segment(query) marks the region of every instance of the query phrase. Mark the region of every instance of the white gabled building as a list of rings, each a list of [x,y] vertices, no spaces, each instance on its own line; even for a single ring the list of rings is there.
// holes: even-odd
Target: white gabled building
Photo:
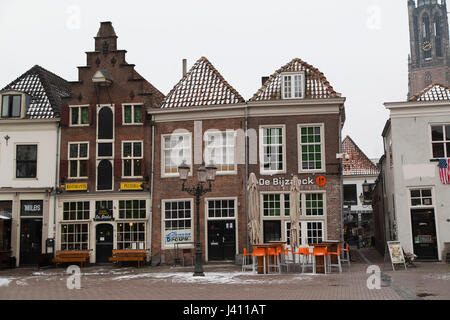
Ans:
[[[447,163],[450,156],[450,87],[434,83],[406,102],[385,103],[385,107],[390,111],[390,117],[383,132],[383,136],[385,151],[381,177],[384,204],[385,224],[386,239],[399,240],[406,252],[414,252],[421,260],[445,260],[446,243],[450,243],[450,184],[444,184],[441,180],[439,172],[439,159],[445,159]]]
[[[0,264],[8,264],[11,256],[15,258],[17,266],[26,265],[37,265],[46,248],[46,239],[54,237],[54,195],[57,179],[59,132],[59,113],[61,102],[61,97],[68,94],[68,85],[66,81],[41,67],[36,65],[0,91],[0,251]]]

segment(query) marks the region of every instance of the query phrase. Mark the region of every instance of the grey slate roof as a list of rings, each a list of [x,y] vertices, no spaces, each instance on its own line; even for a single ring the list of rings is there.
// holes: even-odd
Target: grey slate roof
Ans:
[[[2,91],[9,90],[15,90],[26,93],[31,97],[27,112],[27,116],[32,119],[48,119],[60,116],[61,98],[70,95],[70,87],[67,81],[51,72],[37,65],[36,65],[2,89]]]

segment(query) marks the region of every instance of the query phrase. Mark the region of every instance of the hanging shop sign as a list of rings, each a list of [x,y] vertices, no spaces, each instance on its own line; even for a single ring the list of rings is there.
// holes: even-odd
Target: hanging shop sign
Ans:
[[[69,184],[66,184],[65,188],[67,192],[68,191],[86,191],[87,189],[87,183],[73,183]]]
[[[265,179],[261,178],[257,183],[261,186],[278,186],[282,187],[286,186],[290,186],[292,182],[292,179],[279,178]],[[321,175],[322,176],[314,177],[310,177],[302,179],[299,179],[300,184],[303,185],[316,185],[320,187],[324,187],[326,185],[327,181],[326,177]]]
[[[114,220],[113,215],[113,211],[110,209],[104,208],[100,208],[95,211],[95,216],[94,221],[110,221]]]
[[[123,190],[143,190],[143,183],[139,182],[134,183],[134,182],[132,183],[121,183],[120,189]]]
[[[21,203],[21,216],[42,216],[43,214],[43,201],[41,200],[22,200]]]

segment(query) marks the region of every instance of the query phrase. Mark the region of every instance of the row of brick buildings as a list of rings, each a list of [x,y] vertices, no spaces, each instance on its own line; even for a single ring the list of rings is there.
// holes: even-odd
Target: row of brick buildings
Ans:
[[[344,98],[337,93],[319,70],[299,59],[294,59],[263,79],[261,88],[249,100],[245,100],[223,77],[205,57],[199,59],[166,96],[140,75],[126,59],[126,51],[117,49],[117,37],[110,22],[102,22],[95,40],[95,50],[87,53],[86,66],[79,67],[78,81],[62,82],[66,90],[43,83],[48,92],[57,91],[58,101],[50,101],[54,112],[49,118],[61,125],[55,127],[57,149],[52,155],[58,162],[55,182],[36,192],[35,199],[53,205],[45,205],[38,215],[27,216],[20,213],[21,198],[16,197],[19,187],[0,185],[0,214],[9,219],[9,236],[6,227],[0,230],[5,239],[9,237],[11,255],[17,257],[17,265],[37,262],[18,258],[23,255],[22,239],[36,238],[34,249],[46,253],[46,239],[54,239],[56,250],[92,250],[91,263],[107,263],[113,249],[148,249],[151,263],[170,261],[183,254],[189,259],[189,252],[194,246],[194,198],[182,190],[177,167],[184,160],[191,168],[188,183],[197,183],[196,169],[212,160],[218,169],[211,193],[205,194],[200,207],[200,234],[205,260],[235,260],[249,244],[247,232],[248,219],[247,186],[249,174],[254,173],[259,181],[261,226],[264,242],[275,240],[290,241],[289,194],[291,178],[296,174],[302,183],[299,243],[303,244],[342,239],[342,197],[341,132],[345,119]],[[0,122],[11,123],[25,122],[31,127],[43,117],[32,118],[25,101],[34,99],[32,93],[16,90],[15,94],[23,95],[24,111],[17,116],[3,111]],[[32,224],[26,229],[22,228],[25,219],[41,220],[41,232],[31,232]],[[16,147],[13,132],[4,132],[13,138],[8,142],[1,138],[0,151]],[[34,183],[47,173],[41,170],[28,180]],[[4,96],[12,96],[12,84],[0,92]],[[39,161],[43,142],[37,144],[37,155],[33,161]],[[31,140],[20,143],[34,145]],[[11,180],[22,179],[16,175]]]

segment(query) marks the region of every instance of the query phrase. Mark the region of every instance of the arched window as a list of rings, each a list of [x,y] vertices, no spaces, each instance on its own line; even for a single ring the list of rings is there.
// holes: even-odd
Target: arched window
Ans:
[[[424,83],[425,87],[427,87],[432,84],[432,76],[430,72],[426,72],[425,74]]]
[[[431,48],[430,46],[431,42],[430,21],[428,14],[424,14],[423,18],[422,19],[422,48],[424,51],[424,59],[431,58]]]
[[[442,34],[441,23],[441,19],[440,15],[436,13],[435,17],[434,18],[434,24],[435,44],[435,48],[436,56],[438,57],[442,57]]]
[[[97,190],[112,190],[113,188],[112,184],[113,170],[112,165],[110,160],[103,160],[99,162],[97,169]]]
[[[98,139],[113,139],[113,113],[110,107],[102,107],[98,114]]]

